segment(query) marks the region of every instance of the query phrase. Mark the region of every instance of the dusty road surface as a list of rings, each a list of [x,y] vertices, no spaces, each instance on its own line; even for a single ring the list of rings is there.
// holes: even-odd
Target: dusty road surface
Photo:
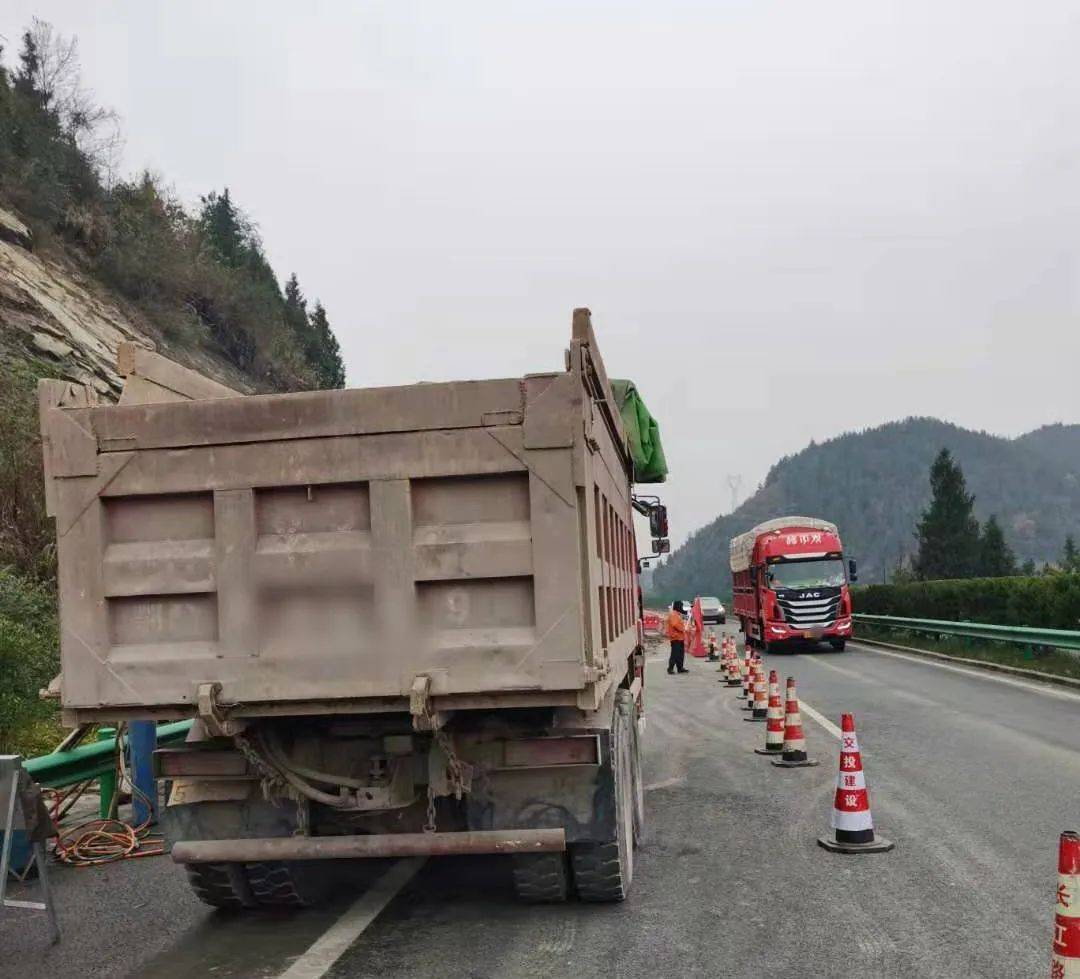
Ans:
[[[649,664],[646,764],[649,837],[636,856],[634,894],[619,906],[523,906],[514,901],[504,861],[471,858],[371,867],[372,886],[343,889],[334,905],[316,912],[277,917],[256,914],[235,919],[207,911],[189,895],[179,870],[160,857],[96,871],[59,869],[55,874],[66,940],[50,951],[37,924],[9,913],[0,926],[0,976],[327,977],[334,979],[554,977],[781,977],[855,979],[866,977],[1033,977],[1048,973],[1058,832],[1076,827],[1080,797],[1080,696],[1060,689],[852,645],[844,652],[769,656],[766,665],[798,680],[810,753],[822,761],[820,768],[782,771],[751,751],[764,740],[763,724],[747,723],[733,692],[718,682],[714,666],[691,659],[689,675],[668,677],[658,655]],[[835,724],[844,711],[855,713],[876,825],[897,847],[889,854],[855,857],[827,854],[814,841],[827,830],[838,754]]]

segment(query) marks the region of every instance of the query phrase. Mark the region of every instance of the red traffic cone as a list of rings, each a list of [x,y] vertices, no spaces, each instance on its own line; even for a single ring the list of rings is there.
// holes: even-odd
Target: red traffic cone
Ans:
[[[751,660],[748,655],[741,661],[740,668],[740,676],[742,689],[740,695],[741,699],[749,699],[751,696]]]
[[[1052,947],[1050,979],[1075,979],[1080,976],[1080,834],[1071,831],[1061,833],[1059,844],[1059,861],[1055,911],[1055,931]]]
[[[769,675],[767,711],[766,716],[765,747],[754,749],[756,754],[779,755],[783,750],[785,734],[784,712],[780,699],[778,675],[774,669]]]
[[[768,710],[768,700],[767,685],[763,667],[759,660],[754,683],[754,696],[752,706],[752,716],[743,720],[755,722],[767,720]]]
[[[785,722],[782,758],[771,763],[778,767],[810,767],[817,766],[819,761],[808,759],[794,677],[788,677],[786,685]]]
[[[882,838],[875,838],[872,819],[853,717],[851,714],[842,714],[840,763],[831,822],[835,838],[822,837],[818,839],[819,845],[832,852],[853,853],[886,852],[893,849],[895,844]]]
[[[727,671],[726,682],[728,687],[737,687],[741,685],[741,667],[734,648],[734,643],[732,643],[732,647],[729,652],[729,656],[727,664]]]
[[[743,711],[753,711],[758,677],[761,667],[759,662],[752,658],[749,658],[749,671],[746,686],[746,702],[743,706]]]

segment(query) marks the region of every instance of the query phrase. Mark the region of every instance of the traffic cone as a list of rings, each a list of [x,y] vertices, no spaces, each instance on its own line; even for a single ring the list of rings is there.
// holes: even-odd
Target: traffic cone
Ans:
[[[742,690],[739,695],[742,699],[748,699],[750,695],[750,667],[751,661],[748,655],[740,662],[740,678]]]
[[[1080,976],[1080,834],[1069,831],[1060,834],[1058,877],[1055,908],[1055,931],[1052,946],[1050,979],[1075,979]]]
[[[765,738],[765,747],[754,749],[756,754],[777,755],[782,753],[785,738],[784,710],[780,699],[778,675],[776,671],[772,670],[769,675]]]
[[[707,661],[714,662],[718,659],[716,652],[717,646],[715,634],[710,630],[707,637]]]
[[[767,685],[763,667],[759,660],[754,685],[754,695],[751,718],[743,719],[755,722],[767,720],[768,710],[768,700]]]
[[[785,722],[782,758],[771,763],[778,767],[810,767],[817,766],[819,762],[809,759],[807,755],[804,735],[794,677],[788,677],[786,685]]]
[[[853,717],[851,714],[843,714],[841,728],[841,754],[831,822],[835,838],[823,837],[818,839],[819,845],[832,852],[849,853],[885,852],[893,849],[895,844],[882,838],[875,838],[872,819]]]
[[[742,708],[745,711],[752,711],[755,693],[755,689],[757,680],[757,664],[752,658],[748,658],[748,672],[746,677],[744,677],[744,693],[745,703]]]
[[[739,661],[734,648],[734,643],[733,641],[727,665],[727,673],[726,682],[728,687],[737,687],[741,685],[741,670]]]
[[[721,639],[720,665],[716,671],[723,674],[719,682],[724,682],[727,678],[730,671],[730,662],[732,657],[732,653],[726,636]]]

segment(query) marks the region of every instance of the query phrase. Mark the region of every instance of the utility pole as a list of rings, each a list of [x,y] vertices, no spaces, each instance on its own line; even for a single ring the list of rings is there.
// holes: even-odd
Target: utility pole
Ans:
[[[742,476],[738,474],[728,474],[727,480],[731,493],[731,512],[734,512],[738,505],[739,493],[742,481]]]

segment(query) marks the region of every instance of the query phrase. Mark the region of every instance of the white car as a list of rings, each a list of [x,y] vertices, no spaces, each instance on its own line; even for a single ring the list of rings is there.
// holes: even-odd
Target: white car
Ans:
[[[717,597],[699,596],[697,600],[699,601],[702,615],[703,622],[710,622],[718,624],[724,624],[726,620],[726,611],[724,606]]]

